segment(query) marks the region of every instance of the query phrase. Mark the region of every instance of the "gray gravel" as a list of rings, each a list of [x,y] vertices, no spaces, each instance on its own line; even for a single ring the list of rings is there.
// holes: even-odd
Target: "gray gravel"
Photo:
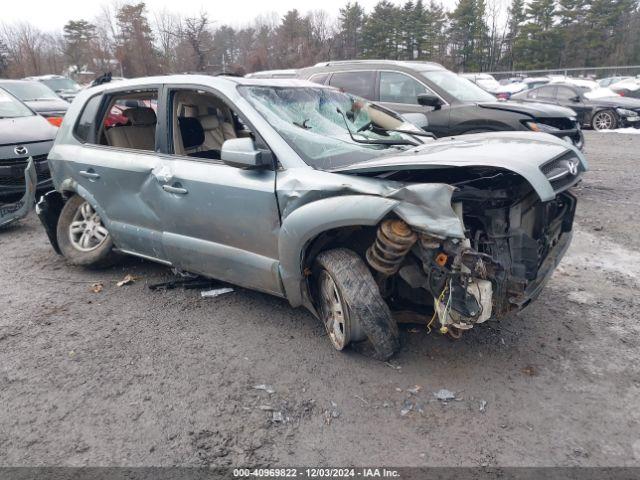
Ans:
[[[70,267],[52,251],[35,216],[0,232],[1,262],[0,297],[0,465],[372,465],[640,465],[640,357],[637,344],[640,332],[640,299],[637,294],[640,275],[640,196],[638,167],[640,136],[587,133],[587,152],[592,169],[580,188],[575,244],[539,300],[516,317],[478,327],[456,342],[421,328],[402,328],[403,351],[388,364],[332,349],[320,324],[303,310],[290,308],[285,301],[242,289],[214,298],[202,298],[199,291],[151,292],[146,285],[172,278],[164,267],[132,259],[103,272]],[[443,402],[433,395],[443,389],[455,392],[455,399]],[[127,273],[139,278],[129,286],[115,286]],[[90,291],[93,283],[104,285],[99,294]]]

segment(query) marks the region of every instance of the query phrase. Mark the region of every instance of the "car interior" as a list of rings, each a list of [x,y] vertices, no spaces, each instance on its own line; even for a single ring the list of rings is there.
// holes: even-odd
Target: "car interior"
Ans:
[[[99,133],[100,143],[106,145],[122,148],[151,151],[155,151],[155,135],[157,120],[156,112],[157,106],[157,91],[136,92],[112,97]]]
[[[172,114],[172,137],[175,154],[201,158],[220,159],[220,154],[224,141],[230,139],[250,136],[250,132],[245,128],[235,112],[230,108],[223,101],[212,94],[197,90],[180,90],[173,93]]]

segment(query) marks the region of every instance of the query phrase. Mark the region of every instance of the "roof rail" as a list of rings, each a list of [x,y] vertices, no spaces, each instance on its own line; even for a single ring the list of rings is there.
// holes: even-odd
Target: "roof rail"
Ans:
[[[351,60],[343,60],[329,61],[319,62],[313,66],[315,67],[319,67],[335,65],[348,64],[377,64],[381,63],[396,64],[413,64],[430,65],[445,68],[440,64],[435,62],[425,61],[412,60],[408,60],[370,59],[353,59]]]

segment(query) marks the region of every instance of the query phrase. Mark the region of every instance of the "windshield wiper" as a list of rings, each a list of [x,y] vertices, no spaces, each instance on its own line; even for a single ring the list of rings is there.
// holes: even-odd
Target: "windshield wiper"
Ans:
[[[417,146],[421,144],[414,142],[407,140],[396,140],[374,139],[370,139],[364,140],[355,138],[349,127],[347,117],[338,106],[336,110],[342,117],[344,121],[345,125],[350,137],[354,142],[362,144],[381,145],[408,145]]]

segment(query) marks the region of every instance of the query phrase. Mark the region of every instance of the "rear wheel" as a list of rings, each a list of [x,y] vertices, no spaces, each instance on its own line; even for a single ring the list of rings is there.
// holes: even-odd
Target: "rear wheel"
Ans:
[[[58,244],[63,255],[69,262],[75,265],[90,266],[96,267],[109,265],[114,258],[113,243],[110,234],[104,226],[99,215],[88,202],[78,195],[74,195],[65,204],[58,219],[57,230],[57,236]]]
[[[591,123],[594,130],[598,131],[615,129],[617,126],[617,120],[616,116],[614,112],[610,110],[602,110],[604,111],[597,112],[594,116]]]
[[[369,270],[361,258],[351,250],[340,248],[323,252],[317,256],[315,265],[316,295],[316,302],[320,316],[324,324],[331,342],[337,350],[342,350],[350,344],[357,350],[378,359],[385,360],[392,356],[399,347],[399,331],[386,303],[380,294],[378,287]]]

